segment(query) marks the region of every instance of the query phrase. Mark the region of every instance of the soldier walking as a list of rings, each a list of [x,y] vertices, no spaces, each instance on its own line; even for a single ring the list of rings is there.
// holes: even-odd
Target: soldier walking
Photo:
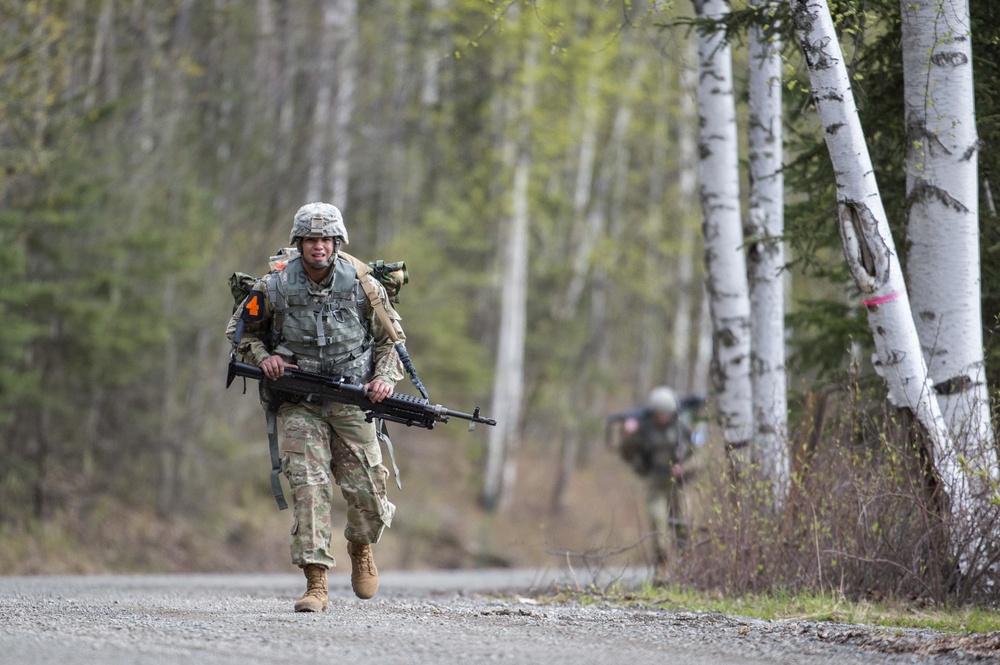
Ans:
[[[341,256],[340,247],[348,244],[348,235],[341,212],[332,204],[317,202],[302,206],[295,214],[288,243],[297,249],[297,256],[259,281],[228,323],[227,335],[232,342],[241,319],[244,328],[236,352],[246,362],[258,365],[269,380],[278,379],[287,367],[345,378],[364,387],[373,403],[392,396],[396,383],[403,378],[403,367],[391,337],[365,294],[360,279],[371,280],[389,314],[396,339],[405,340],[398,315],[391,306],[383,286],[369,274],[360,278],[352,262]],[[335,484],[347,502],[347,524],[344,534],[352,566],[351,585],[358,598],[369,599],[378,591],[378,573],[371,549],[391,522],[396,507],[387,499],[388,470],[383,464],[375,423],[366,420],[364,412],[357,406],[308,400],[296,395],[263,394],[266,405],[276,411],[281,469],[288,482],[292,497],[291,559],[305,574],[307,590],[294,606],[296,612],[318,612],[328,608],[327,570],[336,564],[332,544],[332,503]]]
[[[621,456],[645,482],[647,513],[654,537],[654,583],[662,583],[666,581],[668,563],[673,552],[685,547],[689,538],[684,513],[683,485],[697,473],[699,465],[692,440],[692,429],[686,413],[679,412],[676,395],[670,387],[661,386],[652,390],[645,407],[630,414],[622,424]]]

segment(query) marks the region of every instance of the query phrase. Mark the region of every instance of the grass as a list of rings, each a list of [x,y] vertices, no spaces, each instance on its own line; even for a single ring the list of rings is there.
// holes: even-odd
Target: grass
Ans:
[[[609,588],[563,589],[551,596],[552,602],[604,603],[621,606],[682,608],[689,611],[711,611],[733,616],[744,616],[767,620],[801,620],[842,624],[862,624],[886,628],[917,628],[957,634],[1000,632],[1000,612],[979,608],[945,608],[929,606],[925,603],[901,601],[852,601],[838,594],[812,594],[729,597],[679,587],[646,585],[637,589],[626,589],[613,586]]]

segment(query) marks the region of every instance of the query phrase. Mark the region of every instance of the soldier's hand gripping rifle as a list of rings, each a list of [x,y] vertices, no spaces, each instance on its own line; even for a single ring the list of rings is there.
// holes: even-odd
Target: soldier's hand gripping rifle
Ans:
[[[451,417],[470,421],[470,432],[478,422],[495,427],[496,419],[481,417],[478,405],[472,414],[450,410],[440,405],[431,405],[428,400],[400,393],[395,393],[379,402],[371,401],[365,388],[361,385],[349,383],[341,377],[318,374],[297,369],[286,368],[283,375],[275,380],[268,379],[261,368],[230,358],[227,378],[227,389],[236,376],[259,380],[269,389],[276,392],[303,396],[308,400],[324,400],[357,406],[366,412],[366,419],[371,422],[375,417],[405,425],[433,429],[437,422],[447,423]]]
[[[619,425],[629,418],[641,418],[646,411],[646,407],[637,407],[628,411],[612,414],[607,416],[605,428],[605,443],[607,448],[615,448],[620,442],[615,436]]]

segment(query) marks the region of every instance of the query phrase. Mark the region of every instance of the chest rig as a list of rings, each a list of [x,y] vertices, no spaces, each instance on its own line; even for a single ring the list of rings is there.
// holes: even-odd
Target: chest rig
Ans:
[[[360,286],[356,270],[350,263],[338,257],[335,262],[331,281],[324,287],[310,281],[301,264],[301,256],[289,260],[284,269],[277,272],[267,282],[269,300],[275,307],[272,331],[272,348],[275,353],[292,357],[302,370],[331,375],[340,375],[355,383],[364,384],[371,380],[373,369],[373,340],[363,308],[367,298]]]
[[[650,469],[655,473],[668,473],[673,465],[681,463],[688,459],[693,452],[690,442],[690,437],[685,435],[680,418],[675,414],[673,419],[666,427],[658,426],[655,422],[652,414],[647,413],[640,423],[640,431]]]

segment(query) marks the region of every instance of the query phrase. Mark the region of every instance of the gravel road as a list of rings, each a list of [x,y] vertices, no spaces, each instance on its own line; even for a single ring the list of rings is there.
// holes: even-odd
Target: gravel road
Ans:
[[[565,573],[509,570],[382,573],[379,595],[367,602],[354,598],[347,575],[330,571],[330,611],[314,614],[294,614],[291,606],[304,587],[304,579],[296,575],[198,575],[38,577],[0,577],[0,665],[141,665],[366,664],[415,664],[516,663],[558,665],[683,663],[687,665],[759,664],[964,663],[1000,662],[998,636],[956,637],[925,631],[896,631],[804,621],[763,621],[665,606],[660,609],[619,608],[601,604],[553,603],[531,592],[570,582]]]

